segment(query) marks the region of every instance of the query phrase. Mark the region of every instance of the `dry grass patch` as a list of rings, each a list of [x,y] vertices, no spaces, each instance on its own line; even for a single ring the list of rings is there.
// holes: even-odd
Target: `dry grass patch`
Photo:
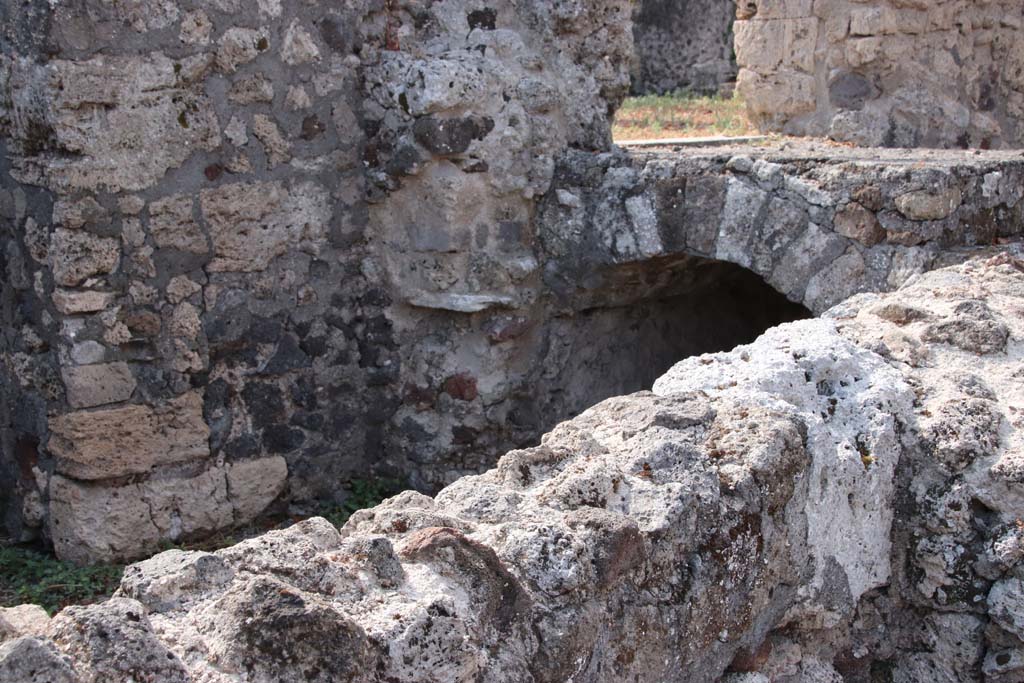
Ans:
[[[670,138],[753,135],[758,132],[747,119],[744,101],[740,97],[698,96],[686,93],[677,93],[663,96],[653,95],[627,98],[616,115],[613,127],[613,139],[619,141]]]

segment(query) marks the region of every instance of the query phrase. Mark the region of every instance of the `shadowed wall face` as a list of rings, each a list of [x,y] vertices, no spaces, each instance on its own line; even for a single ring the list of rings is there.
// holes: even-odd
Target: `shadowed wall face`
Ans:
[[[633,31],[636,55],[633,70],[632,93],[637,94],[662,94],[680,90],[703,94],[715,94],[724,85],[735,79],[737,69],[733,52],[733,37],[732,26],[736,10],[735,0],[642,0],[635,11]]]

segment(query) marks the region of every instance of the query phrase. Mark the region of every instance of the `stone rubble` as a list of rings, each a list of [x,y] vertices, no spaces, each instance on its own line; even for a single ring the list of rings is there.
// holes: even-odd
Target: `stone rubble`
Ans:
[[[721,681],[726,682],[880,680],[1019,681],[1024,660],[1024,537],[1019,516],[1024,505],[1024,261],[1005,253],[920,275],[892,294],[859,293],[817,318],[773,327],[751,345],[682,360],[648,390],[607,400],[549,432],[538,446],[508,453],[486,474],[462,478],[432,498],[409,491],[355,515],[339,530],[317,517],[214,553],[173,550],[128,567],[116,596],[101,604],[66,608],[39,631],[12,632],[0,649],[0,671],[10,680],[109,681],[479,681]]]

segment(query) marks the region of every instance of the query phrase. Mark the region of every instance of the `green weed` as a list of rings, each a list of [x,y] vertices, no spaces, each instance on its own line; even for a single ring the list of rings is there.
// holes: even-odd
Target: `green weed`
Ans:
[[[119,564],[103,564],[81,567],[56,559],[53,555],[37,549],[20,546],[0,547],[0,608],[29,602],[39,604],[52,614],[67,605],[92,603],[106,599],[119,585],[124,566]],[[373,506],[407,488],[401,481],[391,479],[353,480],[349,485],[349,495],[343,504],[324,505],[315,512],[340,528],[355,511]],[[161,546],[161,551],[172,549],[216,551],[274,528],[285,528],[305,517],[279,517],[275,519],[262,519],[243,528],[223,532],[201,540],[176,543],[167,542]]]
[[[16,546],[0,548],[0,606],[11,606],[23,603],[39,604],[52,614],[68,604],[86,604],[106,598],[118,587],[123,570],[123,565],[105,564],[82,567],[58,560],[53,556],[37,550]]]

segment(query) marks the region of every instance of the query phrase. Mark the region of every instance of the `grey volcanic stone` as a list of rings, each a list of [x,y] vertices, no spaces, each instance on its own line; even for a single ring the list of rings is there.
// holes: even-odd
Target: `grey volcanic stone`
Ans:
[[[818,318],[772,328],[751,345],[682,360],[648,390],[607,400],[551,430],[537,446],[508,452],[492,471],[458,480],[433,498],[410,491],[353,515],[341,530],[317,517],[212,554],[171,551],[128,568],[118,596],[100,605],[66,608],[48,626],[49,641],[11,641],[35,649],[39,668],[61,681],[69,659],[78,674],[98,680],[216,680],[226,671],[245,671],[253,681],[379,681],[664,681],[867,680],[872,671],[892,671],[894,680],[1012,679],[1022,630],[1019,531],[1023,424],[1013,415],[1023,396],[1024,318],[1009,313],[1024,307],[1024,261],[1003,254],[924,274],[893,294],[858,294]],[[1006,352],[978,355],[926,338],[928,321],[975,301],[984,291],[992,316],[1005,316],[1010,333]],[[935,458],[935,437],[960,441],[993,430],[982,413],[948,414],[942,406],[980,400],[1007,420],[999,438],[977,441],[974,465],[960,471]],[[0,667],[18,665],[7,645],[0,649]]]

